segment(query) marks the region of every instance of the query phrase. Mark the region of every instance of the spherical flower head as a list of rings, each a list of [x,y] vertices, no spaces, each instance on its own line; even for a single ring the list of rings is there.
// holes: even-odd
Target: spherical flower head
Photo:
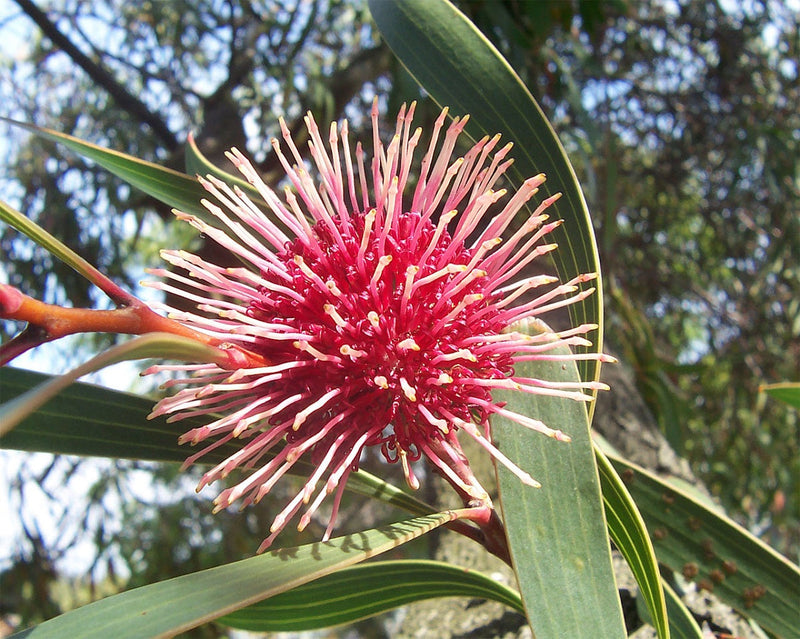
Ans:
[[[314,469],[302,490],[276,517],[262,551],[293,516],[303,509],[297,529],[304,528],[327,495],[336,493],[325,539],[330,535],[348,475],[357,469],[363,449],[378,446],[387,462],[400,462],[409,487],[419,487],[412,463],[424,457],[466,498],[489,499],[469,470],[456,434],[463,431],[530,485],[537,484],[491,444],[489,418],[496,413],[557,439],[569,439],[532,417],[513,413],[491,399],[493,388],[588,399],[581,391],[595,384],[566,386],[514,375],[517,361],[555,357],[550,351],[560,345],[589,344],[581,335],[597,327],[588,325],[560,333],[545,331],[529,336],[513,327],[588,295],[575,285],[592,278],[591,274],[559,286],[554,277],[523,275],[530,262],[556,248],[542,240],[558,223],[548,223],[545,211],[558,197],[546,198],[519,228],[512,230],[512,220],[545,180],[543,175],[528,179],[515,194],[492,190],[509,165],[510,144],[498,149],[499,136],[478,141],[463,157],[451,157],[467,120],[456,118],[445,128],[446,110],[439,116],[418,166],[414,161],[422,130],[411,130],[414,106],[401,110],[389,146],[381,143],[377,105],[373,107],[373,156],[369,162],[359,142],[352,153],[346,122],[331,125],[327,145],[310,113],[306,118],[311,160],[308,167],[282,121],[284,148],[276,139],[271,143],[290,184],[281,198],[262,181],[246,158],[235,148],[227,155],[267,205],[260,210],[243,190],[210,176],[200,181],[215,200],[202,203],[217,222],[214,226],[194,215],[176,214],[241,259],[243,267],[223,268],[181,250],[161,253],[175,269],[152,271],[164,279],[151,285],[197,303],[197,314],[167,308],[171,317],[252,355],[253,365],[230,371],[213,364],[158,366],[149,370],[180,370],[192,375],[166,384],[186,387],[157,405],[151,416],[170,414],[172,420],[209,415],[210,422],[183,435],[179,441],[206,445],[186,463],[235,438],[242,448],[205,474],[198,489],[241,468],[250,474],[216,498],[216,509],[259,501],[300,458],[311,461]]]

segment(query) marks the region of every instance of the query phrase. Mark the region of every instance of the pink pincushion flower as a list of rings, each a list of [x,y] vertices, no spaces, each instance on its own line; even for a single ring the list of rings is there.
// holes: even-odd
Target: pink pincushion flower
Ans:
[[[559,333],[545,331],[532,336],[514,330],[515,325],[587,296],[574,286],[592,274],[555,287],[556,277],[520,275],[531,261],[556,247],[540,242],[559,222],[547,223],[544,211],[557,197],[546,198],[519,230],[507,232],[516,214],[544,182],[542,175],[531,178],[502,205],[506,190],[491,190],[509,165],[510,144],[495,151],[500,136],[483,139],[457,160],[450,157],[467,120],[456,118],[442,135],[447,110],[440,115],[419,167],[412,163],[422,131],[410,129],[415,105],[401,110],[392,142],[385,148],[379,138],[377,106],[373,107],[374,156],[368,168],[360,143],[352,157],[346,122],[331,125],[327,147],[311,115],[306,117],[315,176],[307,169],[283,122],[282,128],[289,159],[275,139],[272,144],[291,183],[280,200],[236,148],[227,155],[269,206],[268,215],[257,208],[243,191],[210,176],[200,181],[218,203],[202,202],[219,223],[213,227],[192,214],[176,214],[243,260],[243,268],[223,268],[183,251],[163,251],[163,258],[189,276],[166,270],[152,271],[167,281],[150,284],[197,303],[198,314],[169,309],[170,317],[260,357],[265,365],[230,371],[213,364],[152,367],[192,374],[166,384],[187,386],[155,407],[152,416],[171,414],[170,420],[213,414],[214,420],[181,436],[181,442],[210,442],[186,461],[188,465],[223,443],[238,438],[242,448],[204,475],[197,490],[241,467],[251,473],[216,498],[216,510],[242,499],[244,505],[261,500],[300,457],[310,460],[315,468],[301,492],[278,514],[260,551],[267,547],[289,519],[304,509],[297,528],[304,528],[327,495],[336,492],[326,540],[331,532],[347,477],[357,467],[364,447],[378,446],[386,460],[401,463],[409,487],[419,487],[411,464],[423,456],[466,497],[485,501],[488,496],[467,471],[456,433],[462,430],[528,484],[538,485],[491,444],[489,418],[496,413],[557,439],[569,439],[532,417],[513,413],[492,400],[491,390],[500,388],[586,399],[580,390],[600,387],[592,383],[569,386],[514,375],[515,364],[523,360],[556,358],[549,352],[558,345],[589,344],[581,335],[597,327],[590,325]],[[530,290],[541,287],[547,291],[531,299]]]

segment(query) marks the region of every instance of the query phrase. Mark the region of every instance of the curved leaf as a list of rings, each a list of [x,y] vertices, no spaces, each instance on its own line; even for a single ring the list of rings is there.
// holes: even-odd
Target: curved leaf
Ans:
[[[19,635],[38,639],[72,637],[107,639],[112,636],[116,639],[147,637],[170,637],[244,607],[387,551],[422,535],[457,518],[457,512],[447,511],[337,538],[327,542],[319,542],[293,548],[275,550],[255,557],[149,585],[109,597],[66,613],[23,632]]]
[[[729,519],[719,514],[702,500],[694,497],[684,489],[610,453],[611,462],[624,479],[653,535],[655,551],[659,561],[672,569],[696,580],[701,587],[712,590],[719,599],[751,618],[767,631],[778,637],[794,637],[800,627],[800,569],[778,553]]]
[[[169,423],[164,416],[147,421],[155,400],[84,383],[75,383],[47,402],[6,435],[0,437],[0,448],[90,456],[99,456],[167,462],[183,462],[191,452],[191,448],[178,445],[178,437],[189,429],[202,426],[207,420],[188,418],[178,423]],[[427,514],[435,511],[434,507],[363,470],[350,475],[348,489],[386,502],[415,514]],[[3,401],[9,401],[55,378],[47,375],[10,367],[0,367],[0,387]],[[228,442],[204,456],[205,463],[219,463],[238,449],[236,442]],[[298,472],[309,472],[310,466],[298,459],[297,468]]]
[[[552,253],[559,275],[566,281],[582,273],[600,273],[599,260],[593,229],[581,188],[564,150],[550,124],[533,97],[502,56],[462,13],[446,0],[369,0],[369,6],[375,21],[387,43],[413,77],[437,103],[471,116],[466,131],[475,139],[500,132],[515,143],[515,162],[508,171],[509,178],[518,185],[531,176],[544,172],[548,179],[541,189],[544,197],[560,192],[563,197],[548,211],[566,222],[551,235],[561,248]],[[602,284],[599,278],[594,282],[598,293],[569,308],[575,324],[596,323],[601,327],[592,350],[599,353],[602,349]],[[597,379],[600,367],[594,360],[579,363],[583,379]]]
[[[502,603],[520,612],[524,612],[518,593],[483,574],[472,570],[434,561],[405,560],[370,563],[342,570],[300,587],[281,594],[220,618],[218,622],[232,627],[256,632],[313,630],[357,621],[414,602],[437,597],[478,597]]]
[[[83,258],[24,215],[4,202],[0,200],[0,219],[28,237],[63,262],[68,265],[88,280],[94,283],[108,293],[108,283],[115,289],[118,288],[105,275]]]
[[[208,194],[195,178],[162,166],[116,151],[107,149],[81,140],[72,136],[49,129],[0,117],[2,121],[26,130],[38,136],[61,144],[82,156],[93,161],[128,183],[169,206],[194,214],[204,214],[205,212],[199,201]]]
[[[662,587],[664,592],[668,614],[669,622],[670,636],[676,639],[705,639],[705,635],[692,614],[674,590],[666,583],[662,583]]]
[[[606,524],[586,409],[583,404],[569,399],[509,391],[495,393],[495,399],[506,402],[509,410],[540,419],[551,428],[560,429],[573,439],[570,443],[558,442],[504,418],[492,419],[493,439],[505,454],[543,484],[539,489],[528,487],[502,465],[497,464],[498,482],[512,559],[531,626],[537,639],[569,637],[573,639],[602,637],[608,639],[626,636],[611,560]],[[515,369],[517,375],[561,382],[576,382],[579,374],[573,362],[524,362]]]
[[[666,602],[654,550],[643,520],[635,503],[611,464],[599,448],[595,447],[595,451],[602,491],[608,528],[611,538],[624,557],[636,580],[641,594],[660,638],[668,638],[670,635]]]
[[[10,431],[21,421],[82,376],[123,361],[157,357],[187,361],[213,361],[219,352],[215,349],[194,340],[166,333],[149,333],[134,338],[110,348],[63,375],[51,378],[42,384],[9,401],[3,398],[4,402],[0,407],[0,436]]]

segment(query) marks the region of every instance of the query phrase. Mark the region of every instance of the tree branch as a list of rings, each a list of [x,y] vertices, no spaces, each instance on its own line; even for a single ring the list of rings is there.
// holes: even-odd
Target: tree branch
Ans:
[[[129,113],[141,122],[149,126],[169,151],[174,151],[179,145],[178,141],[162,119],[155,114],[140,100],[129,92],[104,68],[92,60],[77,48],[37,6],[30,0],[15,0],[25,14],[29,16],[52,42],[70,56],[75,63],[98,85],[107,91],[120,108]]]

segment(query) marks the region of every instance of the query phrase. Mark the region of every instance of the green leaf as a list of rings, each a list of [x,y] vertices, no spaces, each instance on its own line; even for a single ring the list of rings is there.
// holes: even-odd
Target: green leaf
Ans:
[[[780,383],[762,385],[759,390],[800,410],[800,382],[784,382]]]
[[[595,447],[595,451],[605,508],[608,530],[615,544],[626,560],[634,576],[655,628],[660,638],[670,637],[667,607],[655,553],[643,520],[635,503],[611,464],[599,448]]]
[[[208,194],[195,178],[154,163],[148,162],[117,151],[106,149],[60,132],[0,117],[3,121],[28,131],[38,136],[61,144],[80,155],[93,161],[128,183],[169,206],[191,214],[205,215],[205,211],[200,204],[200,200]]]
[[[193,452],[191,446],[178,446],[178,437],[192,428],[200,427],[208,421],[198,418],[188,418],[176,423],[168,423],[164,416],[146,420],[156,401],[139,396],[83,383],[75,383],[66,388],[21,422],[10,432],[0,438],[0,448],[90,456],[99,456],[167,462],[182,462]],[[434,507],[364,471],[351,474],[347,485],[349,490],[378,499],[415,514],[427,514],[434,511]],[[58,378],[11,367],[0,367],[0,385],[3,400],[9,401],[47,382]],[[212,464],[222,461],[240,448],[236,442],[229,442],[206,454],[201,462]],[[309,472],[310,466],[299,460],[296,465],[298,472]]]
[[[600,273],[598,252],[589,213],[577,178],[562,146],[546,117],[526,87],[501,55],[461,12],[445,0],[369,0],[369,6],[375,21],[388,45],[413,77],[437,103],[471,116],[466,131],[475,139],[500,132],[515,143],[515,162],[507,174],[510,180],[518,185],[528,178],[542,172],[547,174],[547,182],[542,188],[543,198],[558,192],[563,196],[548,212],[566,222],[551,235],[560,248],[552,253],[560,276],[566,281],[582,273]],[[592,284],[583,284],[584,289],[595,285],[598,293],[569,308],[575,324],[597,323],[601,328],[591,350],[598,353],[602,348],[602,284],[599,278]],[[597,361],[580,362],[582,379],[596,379],[599,373]]]
[[[469,569],[433,561],[404,560],[371,563],[345,569],[220,618],[218,622],[232,627],[257,632],[311,630],[354,622],[414,602],[437,597],[477,597],[502,603],[520,612],[524,612],[518,593],[483,574]]]
[[[218,354],[217,350],[194,340],[166,333],[149,333],[129,340],[108,349],[64,375],[52,378],[9,401],[4,397],[4,402],[0,407],[0,436],[6,434],[21,421],[63,390],[73,384],[78,378],[119,362],[154,357],[187,361],[213,361]]]
[[[666,600],[669,622],[670,636],[676,639],[704,639],[705,635],[692,614],[674,590],[666,583],[661,582]],[[645,610],[645,619],[649,613],[649,610]]]
[[[569,637],[573,639],[625,637],[625,628],[613,572],[597,469],[585,405],[569,399],[511,391],[495,392],[495,400],[507,402],[507,409],[542,421],[550,427],[561,430],[573,439],[570,443],[556,441],[502,417],[491,420],[494,440],[505,454],[543,484],[539,489],[526,486],[502,465],[497,464],[499,488],[513,563],[531,626],[537,639]],[[516,375],[560,382],[576,382],[579,374],[572,362],[539,361],[518,364]],[[569,353],[564,348],[553,353]]]
[[[0,219],[28,237],[90,281],[95,283],[102,288],[102,284],[108,281],[108,278],[92,265],[27,217],[4,202],[0,201]]]
[[[251,198],[263,205],[263,201],[255,188],[239,174],[230,173],[211,163],[201,152],[197,146],[193,136],[189,136],[185,152],[185,165],[187,173],[194,175],[213,175],[231,186],[236,185],[247,193]]]
[[[171,462],[183,462],[188,455],[189,448],[177,446],[178,437],[186,430],[202,426],[204,422],[197,418],[188,418],[179,423],[168,424],[164,416],[149,421],[145,419],[154,406],[154,400],[85,383],[78,382],[63,390],[20,423],[15,429],[0,438],[0,447],[25,451]],[[1,367],[0,372],[0,384],[3,400],[8,401],[59,377],[11,367]],[[219,461],[236,450],[236,445],[230,442],[211,452],[211,461]]]
[[[705,639],[703,632],[691,612],[672,588],[667,583],[662,581],[662,586],[664,591],[669,620],[670,636],[674,639]],[[652,618],[646,605],[641,598],[637,598],[636,605],[640,618],[646,623],[653,625]]]
[[[47,621],[25,632],[24,636],[37,639],[71,637],[106,639],[111,636],[117,639],[147,637],[168,637],[188,630],[249,605],[395,548],[457,518],[456,512],[448,511],[337,538],[327,542],[318,542],[294,548],[280,549],[244,560],[145,586],[100,600]]]
[[[659,561],[675,571],[695,578],[698,583],[712,590],[717,597],[777,637],[796,637],[800,622],[800,569],[741,527],[673,482],[666,481],[610,453],[609,458],[626,483],[652,533],[656,554]]]
[[[234,237],[233,231],[223,224],[201,204],[201,200],[208,197],[208,193],[196,178],[162,166],[117,151],[104,148],[56,131],[0,117],[0,120],[28,131],[40,137],[60,143],[81,156],[93,161],[121,179],[159,201],[179,211],[196,216],[208,225]],[[40,244],[50,250],[48,244]],[[40,242],[37,238],[31,236],[34,241]]]

